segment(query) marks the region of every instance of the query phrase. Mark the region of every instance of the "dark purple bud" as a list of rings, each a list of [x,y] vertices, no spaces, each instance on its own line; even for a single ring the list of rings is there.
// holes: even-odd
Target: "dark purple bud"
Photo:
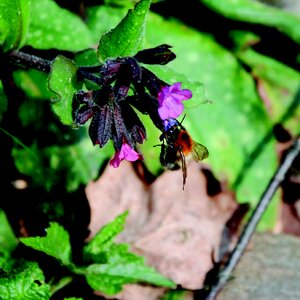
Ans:
[[[91,104],[93,101],[93,92],[91,91],[85,91],[81,90],[76,93],[76,98],[79,102],[80,103],[86,103]]]
[[[130,67],[125,65],[121,67],[116,81],[114,85],[114,91],[116,100],[120,100],[124,99],[127,95],[130,87],[131,81],[131,77],[130,72],[131,74],[131,69],[129,68]]]
[[[125,57],[120,59],[123,65],[122,71],[118,74],[121,76],[127,75],[126,76],[131,78],[131,81],[140,83],[139,82],[141,81],[141,68],[137,60],[132,57]]]
[[[176,58],[176,55],[169,49],[172,47],[166,44],[161,45],[154,48],[151,48],[140,51],[133,57],[139,61],[139,62],[147,64],[157,64],[164,65]]]
[[[123,101],[119,104],[121,105],[121,109],[122,115],[126,129],[126,130],[129,134],[131,142],[135,145],[137,143],[142,144],[144,140],[146,137],[146,131],[142,123],[133,109],[128,103],[127,101]]]
[[[115,103],[114,110],[113,115],[114,113],[114,120],[112,130],[112,138],[114,146],[117,151],[120,151],[124,140],[129,144],[131,148],[134,148],[134,143],[132,143],[131,138],[128,132],[127,132],[123,117],[121,111],[121,109],[119,105]]]
[[[76,95],[75,96],[73,103],[74,109],[74,121],[76,126],[82,125],[86,122],[93,116],[95,112],[93,108],[93,96],[91,91],[86,92],[84,91],[78,91]]]
[[[99,144],[100,147],[103,147],[108,141],[111,138],[112,134],[111,124],[112,122],[112,113],[110,109],[109,105],[104,105],[94,116],[91,122],[89,129],[89,134],[92,141],[94,145]]]
[[[159,92],[160,92],[163,86],[169,85],[163,81],[156,76],[156,75],[147,69],[142,67],[141,69],[142,71],[142,85],[144,85],[154,97],[157,97]]]
[[[144,93],[142,97],[138,96],[133,96],[127,97],[127,101],[134,107],[139,111],[144,114],[148,114],[154,124],[159,130],[163,131],[164,129],[163,123],[158,113],[158,102],[156,98],[151,95],[147,93]]]
[[[113,82],[117,77],[118,72],[120,68],[122,65],[120,61],[111,59],[113,60],[107,60],[101,68],[99,73],[100,77],[100,85],[107,85]]]
[[[95,102],[97,103],[93,108],[97,110],[91,122],[89,129],[89,134],[92,141],[94,145],[99,144],[100,148],[104,146],[112,136],[112,127],[111,127],[113,120],[113,111],[114,105],[112,88],[108,87],[101,90],[94,92],[95,96]]]

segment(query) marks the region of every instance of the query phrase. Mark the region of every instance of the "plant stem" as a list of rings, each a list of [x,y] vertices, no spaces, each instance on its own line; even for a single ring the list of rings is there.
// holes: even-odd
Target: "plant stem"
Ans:
[[[52,61],[44,59],[40,57],[29,54],[19,51],[15,50],[8,54],[8,58],[9,62],[19,67],[24,68],[26,69],[31,68],[44,72],[48,73],[51,71],[51,67]],[[93,74],[91,73],[98,72],[100,68],[101,67],[98,66],[94,67],[82,67],[78,68],[78,72],[79,76],[83,79],[86,79],[94,82],[99,85],[102,83],[101,79]]]
[[[99,85],[101,85],[102,82],[100,77],[96,76],[90,72],[88,71],[87,71],[81,67],[78,70],[78,74],[82,79],[86,79],[91,81]]]
[[[216,297],[219,292],[223,287],[231,276],[232,272],[236,266],[242,255],[251,238],[255,231],[257,225],[266,209],[271,201],[273,196],[277,189],[285,178],[287,173],[295,159],[300,153],[300,136],[294,143],[291,147],[286,156],[283,162],[279,167],[270,181],[267,187],[244,229],[239,239],[226,264],[222,270],[221,270],[216,283],[212,286],[209,293],[206,298],[206,300],[211,300],[216,299]]]
[[[49,73],[51,69],[51,61],[32,55],[23,52],[17,51],[15,50],[8,54],[9,62],[19,67],[24,68],[31,68],[36,69],[43,72]]]

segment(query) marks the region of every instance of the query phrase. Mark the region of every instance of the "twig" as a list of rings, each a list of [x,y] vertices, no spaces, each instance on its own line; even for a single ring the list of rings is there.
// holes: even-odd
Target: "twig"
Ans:
[[[221,270],[216,283],[212,286],[209,293],[206,298],[206,300],[214,300],[219,292],[227,282],[241,257],[252,236],[254,233],[257,225],[266,209],[271,201],[274,194],[281,183],[284,179],[295,158],[299,155],[300,151],[300,136],[294,143],[291,147],[286,156],[282,164],[277,170],[268,185],[260,200],[252,214],[241,235],[224,268]]]

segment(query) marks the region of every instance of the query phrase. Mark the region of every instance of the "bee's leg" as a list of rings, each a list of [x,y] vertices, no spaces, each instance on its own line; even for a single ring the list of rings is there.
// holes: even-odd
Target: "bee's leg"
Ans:
[[[180,157],[182,166],[180,167],[182,167],[183,179],[183,189],[184,191],[185,182],[186,184],[187,170],[185,157],[182,151],[182,149],[179,149]]]

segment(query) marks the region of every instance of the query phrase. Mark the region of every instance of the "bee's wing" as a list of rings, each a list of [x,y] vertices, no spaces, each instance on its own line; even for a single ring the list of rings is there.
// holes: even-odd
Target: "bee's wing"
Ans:
[[[195,161],[200,161],[208,157],[209,153],[206,147],[203,145],[194,141],[193,142],[193,147],[192,156]]]

